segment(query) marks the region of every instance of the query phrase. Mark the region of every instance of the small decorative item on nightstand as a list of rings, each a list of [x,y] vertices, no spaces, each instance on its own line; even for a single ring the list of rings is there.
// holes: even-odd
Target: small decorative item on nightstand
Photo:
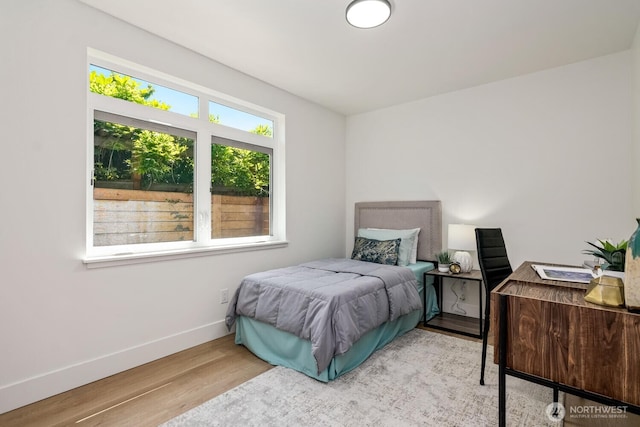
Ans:
[[[452,262],[450,253],[447,251],[442,251],[438,253],[437,252],[436,256],[438,264],[438,270],[441,272],[448,272],[450,267],[451,262]]]
[[[449,268],[449,272],[453,274],[457,274],[461,273],[461,268],[459,263],[455,262],[451,263]]]

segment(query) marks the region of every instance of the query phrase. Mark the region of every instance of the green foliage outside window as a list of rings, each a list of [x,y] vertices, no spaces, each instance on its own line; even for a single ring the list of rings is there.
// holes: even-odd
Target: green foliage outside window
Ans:
[[[94,158],[95,178],[99,181],[133,181],[136,189],[136,181],[141,188],[148,189],[154,184],[173,184],[183,186],[186,192],[192,192],[194,167],[193,156],[193,142],[186,138],[171,135],[109,122],[94,120],[95,153]],[[211,179],[213,190],[229,194],[260,196],[269,196],[269,155],[259,152],[216,144],[212,144],[212,174]],[[170,110],[171,106],[161,101],[148,99],[154,94],[154,86],[141,87],[140,83],[130,77],[113,73],[109,77],[92,70],[89,83],[92,92],[109,96],[164,110]],[[270,137],[273,136],[271,126],[260,125],[250,132]],[[209,120],[215,123],[219,122],[219,117],[210,114]]]

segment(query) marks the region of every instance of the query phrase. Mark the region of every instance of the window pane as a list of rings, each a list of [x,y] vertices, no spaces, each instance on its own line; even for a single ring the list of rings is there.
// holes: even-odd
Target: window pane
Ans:
[[[242,111],[220,104],[210,101],[209,104],[209,117],[210,121],[216,123],[253,133],[265,136],[271,138],[273,131],[273,121]]]
[[[89,87],[91,92],[125,100],[136,103],[193,117],[198,117],[198,97],[143,80],[100,67],[94,65],[90,65]]]
[[[256,147],[252,150],[251,145],[214,137],[211,150],[212,164],[212,197],[211,201],[212,217],[212,239],[221,238],[270,235],[270,197],[271,151],[263,147]]]
[[[94,120],[94,171],[93,208],[94,246],[102,246],[194,240],[193,192],[194,166],[194,137],[186,137],[187,131],[179,130],[180,136],[165,132],[158,132],[156,123],[147,130],[142,126],[133,126],[112,121]]]

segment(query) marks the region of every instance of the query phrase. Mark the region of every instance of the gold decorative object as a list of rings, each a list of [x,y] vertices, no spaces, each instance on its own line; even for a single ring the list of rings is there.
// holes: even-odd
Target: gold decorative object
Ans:
[[[622,278],[610,276],[602,275],[590,281],[584,299],[589,302],[605,306],[623,306],[625,302],[624,293],[624,287]]]
[[[455,263],[450,264],[449,271],[453,274],[457,274],[461,273],[461,268],[460,264],[453,262]]]

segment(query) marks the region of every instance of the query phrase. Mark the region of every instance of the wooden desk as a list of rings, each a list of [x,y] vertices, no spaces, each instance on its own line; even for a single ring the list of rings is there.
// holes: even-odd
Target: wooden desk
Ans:
[[[546,280],[541,279],[531,267],[532,262],[525,262],[491,292],[491,318],[494,335],[494,362],[500,364],[500,423],[504,426],[505,404],[504,399],[505,375],[511,375],[552,387],[595,401],[609,405],[628,405],[628,411],[640,413],[640,315],[628,312],[625,308],[604,307],[584,301],[587,284]]]

